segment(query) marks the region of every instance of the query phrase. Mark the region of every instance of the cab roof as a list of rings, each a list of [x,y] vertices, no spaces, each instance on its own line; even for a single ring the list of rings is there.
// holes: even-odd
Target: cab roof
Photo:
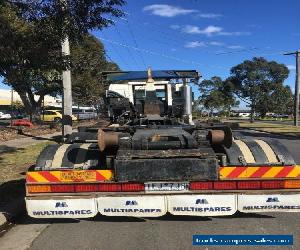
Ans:
[[[199,72],[195,70],[154,70],[153,72],[152,70],[152,75],[153,79],[168,80],[185,78],[198,80],[201,76]],[[106,72],[102,72],[102,74],[106,80],[113,81],[137,80],[141,80],[148,79],[148,72],[146,71],[110,71]]]

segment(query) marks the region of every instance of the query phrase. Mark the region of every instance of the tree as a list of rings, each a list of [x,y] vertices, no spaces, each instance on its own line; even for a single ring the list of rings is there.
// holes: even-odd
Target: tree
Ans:
[[[110,17],[120,17],[124,15],[123,11],[119,8],[125,4],[125,0],[80,0],[82,1],[74,0],[45,0],[41,1],[31,0],[6,0],[9,2],[20,10],[20,15],[28,21],[36,25],[41,33],[58,39],[62,41],[67,35],[71,41],[80,39],[91,30],[98,29],[102,29],[115,23],[113,21]]]
[[[82,105],[94,105],[98,103],[100,98],[104,95],[106,90],[108,86],[102,84],[101,71],[109,71],[120,70],[117,64],[110,62],[106,61],[105,51],[102,43],[98,39],[91,35],[86,35],[80,42],[71,45],[71,67],[72,75],[73,95],[75,103]]]
[[[247,60],[231,69],[231,76],[226,80],[235,86],[235,93],[245,102],[250,105],[251,109],[251,121],[254,122],[254,115],[255,111],[259,108],[261,112],[266,113],[267,110],[269,110],[268,103],[272,96],[276,91],[280,90],[283,85],[284,80],[288,77],[289,71],[287,67],[283,64],[280,64],[274,61],[267,61],[267,59],[254,57],[251,61]]]
[[[279,114],[291,114],[293,113],[294,103],[293,95],[291,90],[289,86],[277,85],[275,90],[270,96],[269,101],[267,106],[268,108],[268,112],[273,112]]]
[[[53,45],[50,48],[49,43],[42,43],[35,27],[18,16],[18,9],[15,7],[6,3],[0,4],[0,27],[1,31],[0,36],[0,50],[1,54],[0,61],[0,75],[4,77],[4,83],[13,87],[14,90],[17,91],[24,105],[26,112],[31,115],[40,107],[44,96],[58,90],[58,86],[60,82],[60,76],[57,70],[55,72],[54,62],[51,70],[48,66],[51,61],[56,62],[56,54],[59,58],[61,55],[53,53],[56,49]],[[34,95],[39,95],[39,97],[36,101]]]
[[[0,2],[0,76],[5,77],[5,83],[13,87],[19,94],[24,104],[26,110],[30,115],[36,112],[40,106],[44,95],[49,94],[54,94],[62,88],[60,72],[65,69],[71,67],[69,59],[61,54],[61,42],[65,36],[69,36],[72,42],[77,42],[92,29],[101,29],[113,23],[109,16],[119,17],[124,13],[116,7],[123,6],[124,0],[93,0],[87,1],[67,0],[68,8],[63,8],[64,0],[59,1],[55,0],[43,1],[25,0],[4,0]],[[39,99],[35,100],[34,95],[39,94]]]
[[[232,84],[230,81],[224,81],[219,77],[215,76],[208,80],[204,80],[199,84],[199,88],[200,94],[199,101],[205,108],[209,110],[211,114],[212,114],[214,110],[221,110],[225,112],[226,113],[230,113],[232,107],[233,107],[239,104],[239,103],[236,99],[233,93],[233,89]]]

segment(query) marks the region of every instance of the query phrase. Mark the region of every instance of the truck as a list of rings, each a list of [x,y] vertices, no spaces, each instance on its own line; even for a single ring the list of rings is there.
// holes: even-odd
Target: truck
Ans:
[[[63,144],[48,145],[40,154],[35,165],[30,167],[26,175],[26,207],[29,216],[36,218],[89,218],[99,214],[107,216],[159,217],[169,213],[173,215],[208,216],[229,216],[239,211],[245,213],[268,212],[300,212],[300,168],[286,148],[276,140],[268,139],[236,138],[229,127],[224,124],[198,123],[194,124],[192,117],[192,109],[193,97],[191,84],[198,82],[201,76],[196,70],[154,70],[147,71],[102,72],[102,78],[110,86],[106,92],[105,104],[110,121],[110,125],[103,127],[93,126],[80,128],[69,136]]]

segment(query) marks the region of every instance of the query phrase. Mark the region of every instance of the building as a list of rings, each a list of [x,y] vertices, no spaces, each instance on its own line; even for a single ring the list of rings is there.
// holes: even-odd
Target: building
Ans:
[[[251,113],[251,111],[249,110],[232,110],[231,112],[233,116],[242,117],[250,117]]]
[[[2,111],[9,110],[11,105],[11,101],[13,100],[13,102],[21,102],[22,104],[22,101],[20,97],[16,91],[14,91],[7,89],[0,89],[0,110]],[[45,106],[60,106],[61,108],[62,102],[60,98],[58,98],[50,96],[45,96],[44,100],[45,104]],[[35,96],[36,101],[38,97],[39,96]]]

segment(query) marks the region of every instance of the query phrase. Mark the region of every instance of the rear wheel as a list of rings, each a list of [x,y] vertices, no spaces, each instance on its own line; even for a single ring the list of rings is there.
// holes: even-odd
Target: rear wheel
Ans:
[[[106,169],[106,159],[105,155],[100,152],[97,143],[74,143],[72,144],[63,144],[59,145],[57,144],[48,146],[42,151],[38,157],[35,170],[43,171],[47,170],[60,169],[60,168],[65,170],[68,169],[70,170],[75,169]]]

